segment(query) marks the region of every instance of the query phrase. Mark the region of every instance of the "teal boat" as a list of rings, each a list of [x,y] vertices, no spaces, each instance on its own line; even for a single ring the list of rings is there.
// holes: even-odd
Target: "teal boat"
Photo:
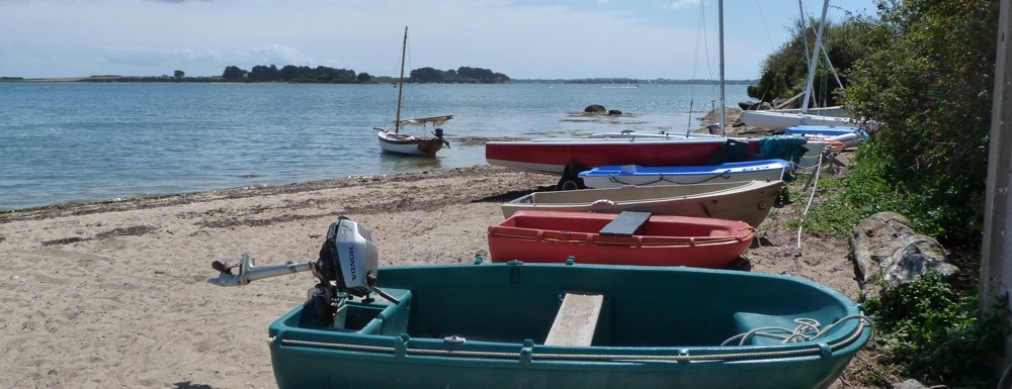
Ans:
[[[684,268],[568,264],[482,263],[454,265],[375,267],[377,252],[364,228],[344,218],[333,224],[318,261],[254,269],[251,256],[245,255],[236,276],[228,265],[215,264],[222,274],[211,282],[222,285],[243,285],[255,279],[308,269],[321,279],[309,300],[269,325],[270,352],[278,388],[624,388],[824,388],[830,386],[872,334],[861,307],[828,287],[788,276],[737,271]]]

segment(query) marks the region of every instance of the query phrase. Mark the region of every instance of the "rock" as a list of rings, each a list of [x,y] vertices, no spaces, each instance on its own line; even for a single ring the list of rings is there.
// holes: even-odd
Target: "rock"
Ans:
[[[739,107],[743,110],[767,110],[772,109],[771,103],[760,101],[761,102],[746,101],[744,102],[738,102]]]
[[[917,381],[912,379],[908,379],[893,387],[899,389],[929,389]]]
[[[608,111],[608,115],[622,115],[622,111],[615,109],[613,109]]]
[[[946,262],[946,253],[943,247],[932,237],[916,234],[910,226],[910,222],[904,216],[891,212],[882,212],[864,219],[851,231],[849,239],[857,278],[862,286],[875,284],[880,280],[885,280],[891,288],[903,283],[919,280],[930,269],[938,269],[944,278],[959,273],[959,268]]]
[[[584,110],[584,112],[593,113],[599,113],[606,112],[606,110],[604,106],[596,104],[594,104],[587,106]]]

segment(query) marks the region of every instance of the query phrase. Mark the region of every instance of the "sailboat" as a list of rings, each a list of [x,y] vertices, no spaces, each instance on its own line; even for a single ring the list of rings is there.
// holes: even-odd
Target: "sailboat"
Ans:
[[[613,165],[666,166],[689,166],[713,164],[727,159],[746,160],[760,154],[760,139],[739,139],[716,136],[680,138],[649,137],[609,137],[488,142],[484,145],[487,164],[539,173],[562,176],[555,188],[560,190],[581,189],[586,187],[578,173],[595,167]],[[723,2],[720,0],[721,60],[721,106],[725,106],[723,50]],[[722,134],[726,121],[725,110],[721,110],[719,129]]]
[[[380,147],[383,152],[394,154],[433,157],[445,144],[449,149],[450,145],[443,137],[442,125],[453,117],[453,115],[445,115],[401,120],[401,109],[403,96],[404,70],[408,28],[405,27],[400,75],[398,87],[398,98],[397,111],[393,130],[385,128],[376,127]],[[400,130],[405,126],[425,126],[433,124],[432,136],[416,136],[401,134]]]
[[[820,53],[824,53],[821,45],[827,12],[829,5],[829,0],[824,0],[820,23],[817,32],[813,51],[809,64],[807,79],[800,110],[780,110],[782,109],[760,111],[750,110],[742,111],[740,118],[743,123],[750,126],[768,129],[774,131],[781,131],[793,126],[805,125],[810,126],[855,126],[859,124],[854,120],[848,117],[828,116],[813,112],[809,113],[808,104],[813,88],[815,69]]]

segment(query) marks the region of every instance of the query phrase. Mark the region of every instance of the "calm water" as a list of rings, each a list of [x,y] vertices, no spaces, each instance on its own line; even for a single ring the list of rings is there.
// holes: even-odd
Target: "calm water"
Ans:
[[[443,127],[453,148],[440,151],[436,159],[389,156],[380,152],[373,127],[388,126],[394,119],[398,89],[390,85],[224,84],[160,84],[0,83],[0,209],[17,209],[63,203],[100,201],[149,194],[171,194],[260,185],[272,185],[356,176],[389,174],[484,164],[484,142],[499,139],[585,136],[589,133],[630,129],[641,131],[682,131],[700,126],[697,119],[719,103],[719,88],[712,86],[669,85],[663,86],[528,84],[498,85],[406,85],[401,117],[452,114],[456,117]],[[623,117],[587,117],[581,112],[590,103],[624,111]],[[726,87],[728,106],[747,99],[744,85]]]

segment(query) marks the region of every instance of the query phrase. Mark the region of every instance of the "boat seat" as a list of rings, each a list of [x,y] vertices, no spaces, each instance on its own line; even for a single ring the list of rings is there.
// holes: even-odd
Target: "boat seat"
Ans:
[[[652,216],[650,212],[623,211],[618,216],[599,231],[600,235],[619,235],[630,236],[634,235],[639,228]]]
[[[550,331],[545,341],[545,345],[554,346],[591,346],[604,298],[604,295],[583,295],[566,293]]]

